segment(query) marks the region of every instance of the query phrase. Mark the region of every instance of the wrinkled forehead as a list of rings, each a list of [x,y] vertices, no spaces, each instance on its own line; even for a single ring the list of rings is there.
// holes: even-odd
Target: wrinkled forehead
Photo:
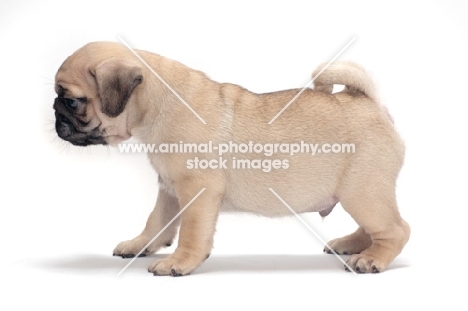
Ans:
[[[91,94],[83,94],[92,91],[96,87],[96,83],[94,78],[89,70],[89,65],[84,62],[70,61],[69,57],[62,65],[59,69],[55,77],[55,90],[58,96],[73,97],[84,97],[93,95]]]
[[[87,97],[86,92],[86,87],[83,87],[77,84],[72,83],[63,81],[60,82],[55,84],[55,91],[58,97],[72,97],[76,98],[81,97]]]

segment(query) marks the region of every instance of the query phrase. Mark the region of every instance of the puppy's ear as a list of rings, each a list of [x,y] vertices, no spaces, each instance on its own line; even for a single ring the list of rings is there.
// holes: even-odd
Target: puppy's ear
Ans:
[[[141,68],[133,64],[127,63],[123,60],[117,59],[111,59],[103,62],[94,69],[90,70],[91,74],[95,77],[98,89],[98,93],[100,97],[102,105],[102,112],[111,117],[116,117],[122,113],[133,91],[143,80]]]

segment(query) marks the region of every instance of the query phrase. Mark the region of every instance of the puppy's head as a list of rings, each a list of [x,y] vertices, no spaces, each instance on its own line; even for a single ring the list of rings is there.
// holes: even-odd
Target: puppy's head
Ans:
[[[55,85],[57,96],[53,105],[56,120],[55,128],[59,137],[75,145],[84,146],[95,144],[114,144],[131,137],[128,125],[129,113],[134,110],[138,95],[138,86],[143,83],[143,71],[141,66],[128,49],[118,43],[104,42],[97,42],[86,45],[67,58],[56,74]]]

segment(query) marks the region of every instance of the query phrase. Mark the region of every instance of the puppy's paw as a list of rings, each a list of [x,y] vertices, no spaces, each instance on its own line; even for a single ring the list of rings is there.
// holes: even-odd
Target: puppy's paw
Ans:
[[[115,256],[120,256],[123,258],[133,258],[144,248],[143,252],[141,253],[139,257],[143,257],[151,254],[157,251],[162,245],[160,245],[156,242],[154,242],[147,247],[146,246],[151,239],[141,235],[132,240],[124,241],[118,244],[116,248],[114,249],[113,254]],[[166,246],[170,246],[170,243],[166,243]]]
[[[332,254],[331,248],[338,254],[343,255],[349,255],[358,254],[364,250],[369,247],[368,243],[355,239],[351,239],[344,237],[345,238],[340,238],[332,240],[328,243],[329,249],[326,245],[323,251],[328,254]]]
[[[373,256],[365,254],[357,254],[350,257],[347,262],[348,266],[352,269],[357,273],[380,273],[389,265],[381,261]],[[345,267],[347,271],[349,271],[347,267]]]
[[[331,249],[335,251],[337,254],[346,255],[358,254],[367,249],[372,245],[372,240],[369,234],[367,234],[363,228],[358,228],[355,232],[349,235],[333,240],[328,243],[329,248],[327,247],[324,248],[324,252],[331,254],[332,253]]]
[[[181,276],[189,274],[199,266],[201,265],[206,257],[198,258],[198,256],[190,255],[185,254],[185,255],[176,252],[164,259],[153,262],[148,268],[148,272],[152,273],[156,276],[170,275],[171,276]]]

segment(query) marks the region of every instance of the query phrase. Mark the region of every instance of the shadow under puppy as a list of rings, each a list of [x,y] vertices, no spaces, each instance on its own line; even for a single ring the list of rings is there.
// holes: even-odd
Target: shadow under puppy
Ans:
[[[329,246],[339,254],[351,254],[347,264],[354,270],[362,273],[383,271],[401,251],[409,238],[410,228],[400,215],[395,196],[395,184],[404,159],[404,145],[386,109],[377,100],[373,81],[361,67],[351,62],[334,62],[316,79],[314,89],[306,89],[273,123],[269,123],[285,105],[297,94],[299,90],[287,90],[264,94],[255,94],[237,85],[212,81],[206,75],[167,58],[145,51],[136,51],[191,107],[204,120],[205,124],[122,44],[108,42],[95,42],[86,45],[67,58],[56,74],[55,88],[58,96],[55,100],[56,131],[61,138],[75,145],[106,144],[115,145],[133,136],[143,143],[156,145],[185,142],[198,145],[211,142],[215,145],[230,142],[241,144],[251,141],[261,144],[287,144],[301,142],[315,143],[319,145],[352,143],[355,147],[355,153],[275,154],[275,159],[287,164],[267,171],[253,168],[235,169],[233,160],[270,160],[266,154],[225,152],[222,157],[230,163],[223,169],[188,169],[187,162],[196,158],[209,161],[220,159],[218,153],[149,153],[148,157],[159,176],[159,191],[156,204],[142,233],[134,239],[117,244],[113,255],[132,257],[141,251],[201,190],[205,189],[176,220],[144,250],[143,255],[150,254],[172,243],[180,227],[178,245],[174,254],[151,264],[148,270],[156,275],[186,275],[201,265],[211,252],[217,219],[220,211],[239,211],[274,217],[287,216],[292,214],[269,189],[273,190],[298,213],[319,212],[326,216],[339,201],[359,226],[357,232],[329,242]],[[331,94],[334,83],[347,86],[342,92]],[[314,71],[315,76],[325,65],[321,65]]]

